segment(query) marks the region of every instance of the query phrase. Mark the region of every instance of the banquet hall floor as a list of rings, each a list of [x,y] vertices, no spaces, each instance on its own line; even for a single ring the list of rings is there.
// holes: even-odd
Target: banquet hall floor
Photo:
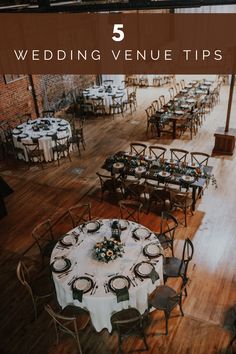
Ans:
[[[59,168],[56,162],[47,163],[42,171],[37,165],[29,170],[22,162],[16,163],[0,161],[1,175],[15,191],[6,200],[8,216],[0,221],[0,246],[1,286],[0,301],[1,305],[0,328],[1,335],[0,352],[5,354],[16,353],[32,353],[36,354],[49,353],[68,353],[72,354],[76,352],[73,339],[65,336],[59,345],[55,344],[54,330],[46,313],[42,310],[36,322],[31,322],[32,313],[30,304],[16,278],[15,267],[22,253],[29,249],[34,254],[35,250],[30,248],[32,243],[31,232],[36,224],[48,217],[58,221],[54,229],[58,236],[72,227],[66,211],[71,206],[80,202],[92,202],[92,215],[107,218],[119,217],[119,210],[115,201],[106,196],[103,203],[100,202],[99,182],[95,174],[100,169],[106,156],[120,150],[127,150],[131,141],[141,141],[148,144],[160,144],[168,148],[173,147],[183,148],[192,151],[203,151],[211,154],[214,143],[214,132],[218,126],[224,126],[227,108],[228,86],[222,86],[220,102],[207,117],[198,134],[191,141],[187,136],[180,139],[158,139],[150,135],[146,136],[146,115],[144,109],[164,92],[168,99],[168,88],[138,88],[138,109],[133,114],[125,113],[124,118],[119,114],[114,120],[110,116],[86,119],[85,126],[86,150],[81,150],[81,158],[75,150],[72,154],[72,163],[67,159],[62,160]],[[235,211],[236,207],[235,188],[236,169],[235,164],[235,156],[211,158],[210,165],[214,166],[214,173],[218,186],[217,190],[211,184],[199,202],[194,216],[188,218],[188,228],[180,226],[177,233],[176,254],[180,256],[184,238],[190,237],[195,247],[195,253],[190,269],[191,280],[188,291],[188,297],[184,298],[183,307],[186,316],[181,317],[177,308],[173,313],[169,322],[169,336],[164,336],[164,321],[163,314],[159,312],[151,313],[151,323],[147,330],[148,353],[155,354],[201,354],[226,353],[226,347],[232,335],[232,309],[236,300],[236,259],[235,255],[236,243],[235,233],[236,225]],[[80,335],[84,354],[109,354],[118,352],[117,335],[109,335],[107,331],[96,333],[90,326]],[[155,212],[141,214],[141,223],[155,231],[158,227],[159,217]],[[139,352],[143,347],[142,341],[134,336],[124,341],[124,352]],[[236,128],[236,96],[233,103],[231,126]]]

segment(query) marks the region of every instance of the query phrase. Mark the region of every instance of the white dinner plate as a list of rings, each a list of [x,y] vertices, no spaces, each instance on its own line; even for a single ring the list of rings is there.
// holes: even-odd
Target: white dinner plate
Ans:
[[[74,235],[66,235],[59,241],[64,245],[70,246],[73,245],[77,241]]]
[[[18,137],[21,138],[27,138],[28,136],[28,134],[22,133],[24,134],[19,134]]]
[[[162,252],[158,243],[151,243],[147,245],[146,245],[143,250],[143,253],[148,256],[152,257],[156,257],[160,255],[161,253],[162,255]]]
[[[91,288],[91,286],[92,280],[86,277],[80,277],[75,280],[73,284],[73,288],[74,288],[81,291],[86,292],[88,292]]]
[[[136,174],[140,174],[146,172],[146,168],[143,166],[139,166],[135,168],[135,172]]]
[[[98,221],[93,221],[86,223],[86,225],[85,226],[88,232],[92,232],[97,231],[100,227],[100,225]]]
[[[136,238],[141,239],[146,239],[150,237],[151,233],[148,229],[144,228],[136,228],[138,229],[134,230],[133,234]]]
[[[120,218],[119,223],[121,230],[123,230],[128,229],[126,228],[130,225],[129,224],[128,220],[125,220],[121,219]]]
[[[130,282],[128,278],[124,276],[119,276],[119,275],[110,279],[108,283],[109,288],[113,291],[119,290],[124,288],[125,287],[129,288],[130,286]]]
[[[17,129],[13,129],[12,133],[14,134],[12,135],[18,135],[22,133],[22,131]]]
[[[55,258],[54,262],[51,265],[54,272],[59,272],[57,273],[63,272],[70,268],[71,267],[71,263],[69,259],[65,258],[61,258],[63,257],[59,258]]]
[[[183,175],[181,178],[184,182],[191,183],[195,181],[195,177],[186,175]]]
[[[156,159],[156,157],[151,155],[145,155],[144,159],[147,161],[155,161]]]
[[[139,276],[144,277],[148,277],[152,271],[154,267],[153,266],[151,263],[147,262],[141,262],[137,264],[134,268],[135,274],[136,272]]]
[[[113,164],[113,168],[116,169],[120,169],[124,168],[124,163],[120,162],[116,162]]]
[[[162,177],[166,178],[170,176],[170,172],[163,171],[159,171],[161,172],[158,172],[158,175]]]

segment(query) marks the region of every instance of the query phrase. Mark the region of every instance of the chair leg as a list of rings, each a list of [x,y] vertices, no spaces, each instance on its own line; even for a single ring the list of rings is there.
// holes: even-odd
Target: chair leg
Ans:
[[[78,348],[79,354],[82,354],[82,351],[79,339],[78,333],[77,332],[75,337]]]
[[[149,348],[147,344],[146,338],[145,334],[143,330],[141,330],[141,334],[143,339],[143,341],[145,345],[145,349],[148,350]]]
[[[165,317],[166,329],[166,333],[164,334],[168,335],[168,325],[169,313],[166,311],[164,311]]]
[[[173,258],[174,256],[174,248],[173,239],[170,244],[172,255]]]
[[[182,307],[182,296],[180,296],[179,305],[182,317],[183,315],[184,317],[184,313]],[[185,289],[186,291],[186,288]]]
[[[187,210],[185,207],[184,211],[185,221],[185,227],[187,227]]]
[[[120,333],[118,336],[118,343],[119,349],[119,353],[122,354],[122,339]]]

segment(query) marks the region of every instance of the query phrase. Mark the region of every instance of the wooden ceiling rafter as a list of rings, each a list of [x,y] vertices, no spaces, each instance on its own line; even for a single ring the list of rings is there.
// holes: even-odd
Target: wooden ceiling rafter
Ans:
[[[130,0],[126,2],[122,1],[112,2],[83,0],[80,2],[69,2],[68,4],[64,2],[56,4],[49,0],[38,0],[38,6],[30,6],[30,1],[26,2],[25,6],[19,7],[12,7],[12,6],[1,8],[0,6],[0,12],[18,12],[25,13],[29,12],[33,13],[42,12],[89,12],[120,11],[145,10],[150,10],[184,8],[190,8],[206,6],[228,5],[232,5],[236,4],[236,0],[185,0],[187,1],[179,0]]]

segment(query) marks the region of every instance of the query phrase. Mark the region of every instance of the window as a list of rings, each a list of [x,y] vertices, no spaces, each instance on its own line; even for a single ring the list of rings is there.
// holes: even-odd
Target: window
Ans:
[[[26,76],[21,74],[20,75],[18,74],[10,75],[12,74],[6,74],[8,75],[4,75],[4,79],[6,84],[7,84],[22,78]]]

